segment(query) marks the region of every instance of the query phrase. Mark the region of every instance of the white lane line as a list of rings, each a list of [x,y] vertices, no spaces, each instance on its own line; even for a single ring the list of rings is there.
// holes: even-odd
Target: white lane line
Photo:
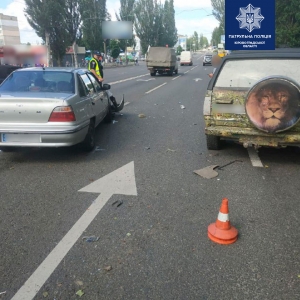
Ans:
[[[198,67],[198,65],[194,67],[190,70],[193,70]]]
[[[191,71],[189,70],[185,72],[183,73],[185,74],[189,72]]]
[[[129,105],[131,103],[129,102],[125,102],[124,105],[125,106]]]
[[[167,82],[163,83],[162,85],[158,86],[157,87],[153,89],[148,91],[148,92],[145,93],[148,94],[154,91],[163,86],[167,84]]]
[[[182,76],[183,75],[180,75],[176,77],[171,80],[175,80]]]
[[[148,73],[143,75],[138,76],[125,79],[110,83],[108,84],[113,85],[120,83],[132,80],[139,78],[144,77],[150,74]]]
[[[248,149],[248,153],[253,167],[263,167],[263,165],[259,157],[257,152],[256,151],[253,147],[249,148]]]

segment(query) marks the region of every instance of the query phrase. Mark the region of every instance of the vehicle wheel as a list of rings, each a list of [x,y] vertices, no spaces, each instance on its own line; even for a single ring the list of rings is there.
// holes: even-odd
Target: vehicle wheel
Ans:
[[[205,66],[204,62],[203,65],[204,66]]]
[[[177,71],[176,69],[174,73],[177,75],[178,73],[178,68]]]
[[[95,121],[91,119],[90,122],[87,134],[84,141],[82,143],[83,149],[86,151],[92,151],[95,147]]]
[[[219,136],[207,135],[206,134],[207,148],[209,150],[220,150],[221,148],[221,141]]]
[[[108,102],[108,111],[104,119],[104,122],[107,123],[111,123],[113,120],[114,114],[112,110],[112,108],[109,100]]]
[[[156,72],[154,72],[149,74],[152,76],[155,76],[156,74]]]
[[[168,76],[172,76],[173,75],[173,71],[168,71],[167,74]]]

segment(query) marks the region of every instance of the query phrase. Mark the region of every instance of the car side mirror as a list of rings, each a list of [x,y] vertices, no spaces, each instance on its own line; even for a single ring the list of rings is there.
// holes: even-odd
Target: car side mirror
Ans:
[[[108,90],[112,87],[108,84],[103,84],[102,86],[102,90]]]

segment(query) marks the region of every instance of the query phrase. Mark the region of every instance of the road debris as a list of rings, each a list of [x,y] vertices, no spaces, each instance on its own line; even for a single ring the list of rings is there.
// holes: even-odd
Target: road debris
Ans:
[[[166,152],[176,152],[176,150],[168,149],[167,148]]]
[[[4,292],[0,292],[0,295],[3,295],[7,293],[5,290]]]
[[[78,290],[76,293],[76,296],[77,294],[80,298],[81,297],[85,294],[82,290]]]
[[[104,267],[104,271],[105,270],[108,272],[112,270],[113,269],[112,266],[108,266]]]
[[[148,147],[145,147],[145,150],[150,150],[152,148]]]
[[[83,286],[83,282],[80,280],[76,280],[75,283],[77,286]]]
[[[46,298],[49,296],[48,292],[43,292],[43,297]]]
[[[141,118],[146,118],[146,115],[142,114],[139,114],[138,117]]]
[[[215,171],[216,168],[220,166],[216,165],[212,165],[210,166],[209,166],[199,170],[195,170],[194,173],[202,177],[207,179],[211,179],[216,177],[218,176],[218,172]]]
[[[130,233],[127,233],[126,236],[129,237],[133,234]]]
[[[185,109],[185,106],[183,105],[180,106],[181,109]]]
[[[118,123],[118,121],[114,120],[113,119],[112,124]]]
[[[236,162],[244,162],[240,160],[235,160],[233,161],[232,161],[222,166],[218,166],[217,168],[218,170],[222,170],[226,167],[230,165],[235,163]]]
[[[87,237],[83,237],[82,240],[84,240],[89,243],[98,241],[99,239],[99,237],[93,236],[85,236]]]
[[[120,207],[123,203],[123,200],[118,200],[114,202],[113,201],[112,206]]]
[[[98,147],[95,148],[95,152],[102,151],[106,151],[106,149],[102,149],[102,148],[98,146]]]

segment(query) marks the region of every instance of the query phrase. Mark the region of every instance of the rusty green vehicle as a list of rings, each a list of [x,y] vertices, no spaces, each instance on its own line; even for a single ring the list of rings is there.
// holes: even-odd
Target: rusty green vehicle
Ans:
[[[284,49],[267,51],[237,51],[224,58],[211,79],[205,97],[203,110],[205,122],[205,131],[208,150],[221,150],[222,140],[232,140],[245,146],[258,148],[263,146],[272,147],[300,146],[300,49]]]

